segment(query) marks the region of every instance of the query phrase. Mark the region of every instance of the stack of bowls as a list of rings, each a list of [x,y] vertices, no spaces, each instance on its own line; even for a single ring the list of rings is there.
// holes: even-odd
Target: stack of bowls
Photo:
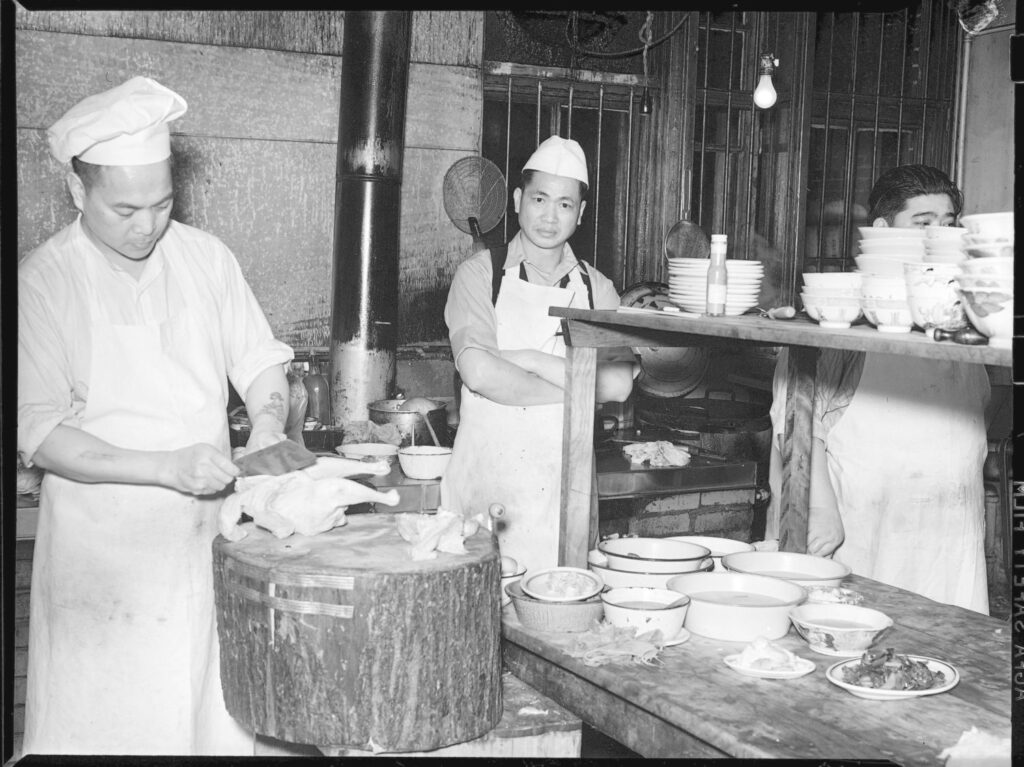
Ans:
[[[904,269],[906,263],[922,263],[925,256],[926,231],[922,228],[874,227],[859,227],[861,238],[860,247],[861,255],[854,258],[862,277],[861,306],[865,317],[881,332],[894,333],[908,333],[914,325],[907,292]]]
[[[578,568],[565,566],[529,571],[504,586],[505,592],[512,601],[516,615],[525,628],[547,631],[578,632],[586,631],[602,619],[604,610],[600,595],[604,585],[597,574]]]
[[[925,230],[915,227],[906,228],[888,227],[858,227],[862,238],[859,244],[860,254],[854,258],[858,268],[862,273],[903,277],[903,262],[922,262],[925,255]]]
[[[966,215],[960,220],[969,232],[963,235],[965,258],[959,265],[959,273],[954,277],[964,310],[972,325],[990,340],[988,345],[999,348],[1011,348],[1013,331],[1014,265],[1013,251],[1014,243],[1014,221],[1012,212]]]
[[[712,570],[721,568],[721,560],[724,555],[738,552],[755,550],[751,543],[729,538],[698,535],[680,535],[678,536],[670,536],[667,540],[681,540],[709,548],[713,562]]]
[[[709,258],[684,258],[680,259],[668,259],[669,301],[687,311],[701,314],[706,313],[707,272],[710,262]],[[727,259],[726,263],[727,283],[725,316],[737,316],[757,305],[764,272],[763,264],[757,260]]]
[[[904,268],[908,302],[914,324],[927,332],[932,327],[952,332],[966,327],[968,323],[955,278],[962,271],[958,263],[923,263],[904,263]]]
[[[602,540],[589,560],[589,568],[600,576],[605,585],[611,588],[643,587],[664,589],[671,578],[681,573],[710,570],[714,565],[710,548],[695,543],[667,538],[645,537],[625,537]]]
[[[850,327],[850,324],[861,316],[861,273],[832,272],[814,273],[809,272],[803,274],[804,286],[801,295],[803,306],[808,315],[823,327],[838,329]]]
[[[925,234],[924,246],[925,252],[923,259],[924,263],[956,264],[965,258],[963,235],[968,233],[967,227],[930,225],[924,228]]]

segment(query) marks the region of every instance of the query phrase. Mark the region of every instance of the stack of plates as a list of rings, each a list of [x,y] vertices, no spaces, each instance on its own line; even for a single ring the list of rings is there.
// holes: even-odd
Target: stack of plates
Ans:
[[[710,259],[689,258],[668,260],[669,301],[688,312],[706,314],[706,297],[707,275]],[[764,271],[763,264],[759,261],[728,259],[726,263],[727,277],[727,294],[725,315],[737,316],[757,305]]]

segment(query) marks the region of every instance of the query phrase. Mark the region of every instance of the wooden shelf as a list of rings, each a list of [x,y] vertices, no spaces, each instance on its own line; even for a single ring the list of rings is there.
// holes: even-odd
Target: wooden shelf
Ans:
[[[568,319],[566,343],[575,347],[642,346],[732,345],[737,341],[760,345],[830,348],[898,354],[1003,367],[1012,367],[1012,349],[989,346],[970,346],[948,342],[936,342],[917,330],[902,334],[883,333],[866,323],[841,330],[827,329],[808,319],[774,320],[751,315],[715,318],[676,314],[655,309],[593,310],[552,307],[548,314]]]

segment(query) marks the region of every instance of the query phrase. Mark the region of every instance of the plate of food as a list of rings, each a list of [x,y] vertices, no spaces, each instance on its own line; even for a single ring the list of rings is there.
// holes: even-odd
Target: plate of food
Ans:
[[[800,657],[763,637],[757,637],[754,641],[747,645],[741,653],[726,656],[723,660],[725,664],[738,673],[752,677],[770,679],[792,679],[804,676],[815,670],[816,664],[809,660]]]
[[[858,697],[873,700],[901,700],[942,693],[951,689],[959,682],[959,673],[952,665],[930,657],[896,653],[891,647],[881,651],[868,651],[859,658],[837,662],[827,669],[826,676],[830,682]]]

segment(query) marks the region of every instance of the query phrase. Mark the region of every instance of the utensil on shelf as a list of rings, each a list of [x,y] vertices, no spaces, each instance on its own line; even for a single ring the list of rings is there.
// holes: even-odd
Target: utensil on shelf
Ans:
[[[430,433],[435,445],[436,446],[440,447],[440,443],[435,431],[429,420],[424,413],[420,413]]]

